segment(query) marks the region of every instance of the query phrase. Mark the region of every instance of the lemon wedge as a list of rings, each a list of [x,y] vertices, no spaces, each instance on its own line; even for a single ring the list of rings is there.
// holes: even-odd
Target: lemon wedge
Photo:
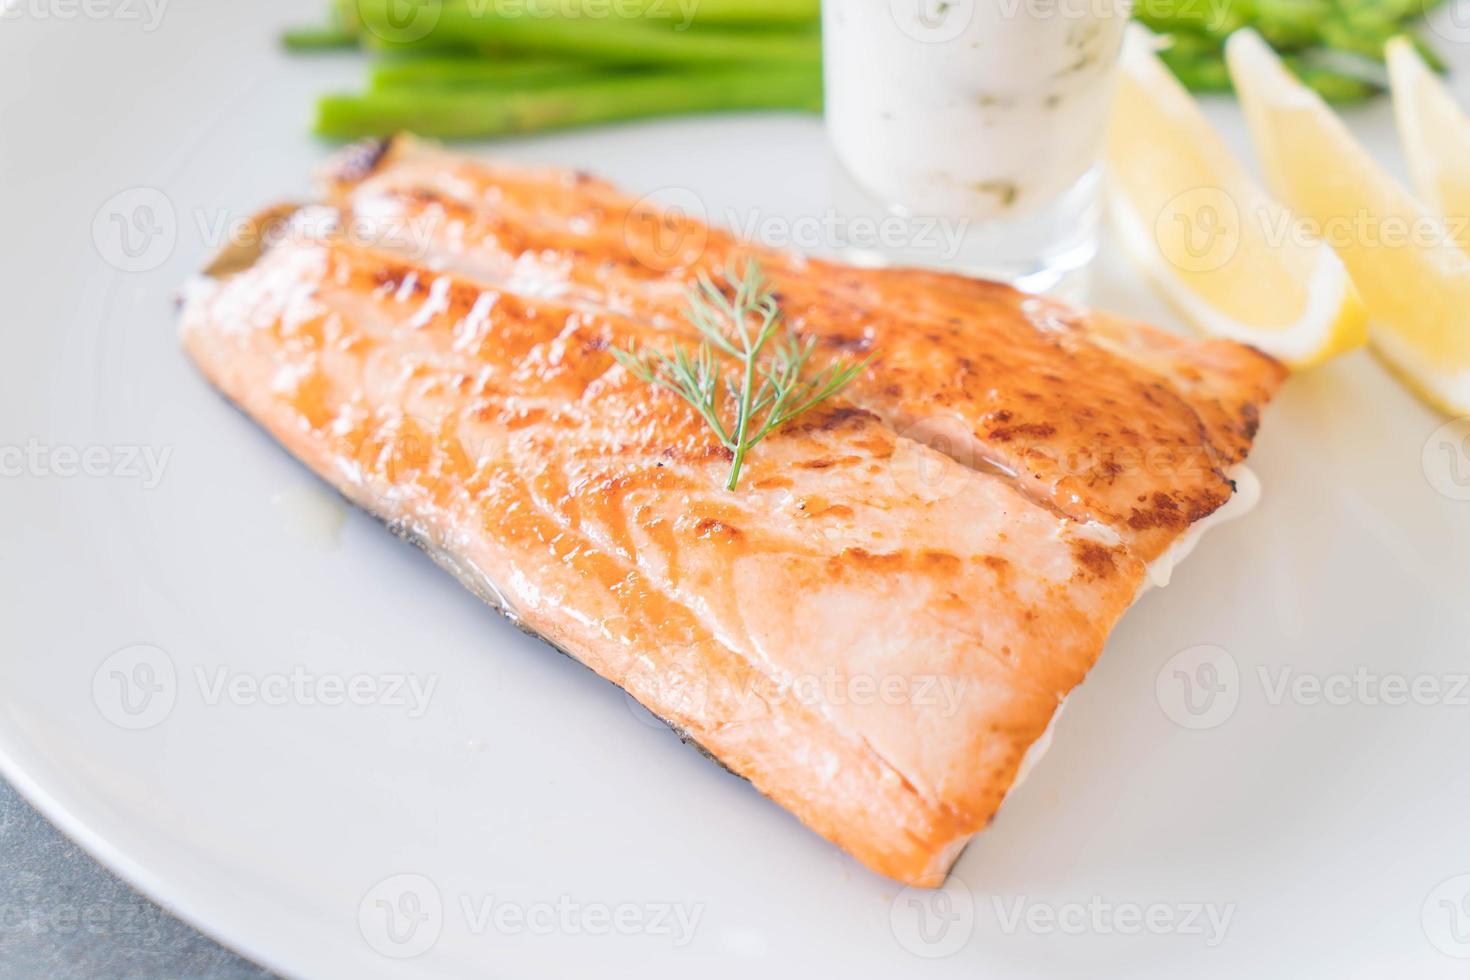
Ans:
[[[1387,44],[1387,59],[1400,138],[1417,195],[1431,210],[1445,218],[1447,230],[1462,248],[1470,248],[1470,152],[1470,119],[1459,107],[1446,87],[1432,72],[1408,38],[1398,36]]]
[[[1299,369],[1365,343],[1365,312],[1341,260],[1297,219],[1256,185],[1204,118],[1193,99],[1154,54],[1155,37],[1134,24],[1127,35],[1107,139],[1108,203],[1110,218],[1123,244],[1176,309],[1204,332],[1248,343]]]
[[[1293,77],[1263,40],[1251,30],[1234,33],[1226,44],[1228,65],[1271,189],[1298,213],[1309,219],[1343,259],[1368,308],[1372,342],[1387,362],[1427,401],[1454,414],[1470,414],[1470,254],[1458,248],[1442,223],[1376,163],[1323,101]]]

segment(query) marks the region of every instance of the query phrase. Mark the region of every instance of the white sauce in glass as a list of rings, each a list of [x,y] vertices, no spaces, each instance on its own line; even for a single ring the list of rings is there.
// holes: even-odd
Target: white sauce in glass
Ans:
[[[859,184],[888,205],[912,213],[988,219],[1018,216],[1044,208],[1085,177],[1099,158],[1114,72],[1127,14],[1126,0],[828,0],[823,6],[827,128],[840,160]]]

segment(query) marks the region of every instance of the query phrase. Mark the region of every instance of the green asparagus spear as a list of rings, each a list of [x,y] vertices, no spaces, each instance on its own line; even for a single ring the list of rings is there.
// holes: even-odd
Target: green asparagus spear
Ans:
[[[1171,44],[1159,53],[1161,59],[1190,91],[1206,93],[1231,91],[1231,85],[1223,54],[1223,44],[1219,39],[1203,34],[1182,32],[1171,36]]]
[[[451,139],[489,137],[650,116],[736,109],[821,109],[821,73],[813,67],[764,65],[739,68],[716,68],[703,71],[657,71],[601,77],[528,91],[506,90],[399,90],[325,97],[319,101],[316,131],[325,137],[347,139],[410,130],[426,136]]]
[[[1135,0],[1134,16],[1152,30],[1162,34],[1171,34],[1179,31],[1223,37],[1249,22],[1244,5],[1236,0]]]
[[[1290,69],[1306,84],[1331,102],[1348,103],[1361,101],[1382,90],[1377,78],[1381,73],[1381,68],[1354,55],[1312,49],[1284,54],[1283,58]],[[1159,56],[1187,88],[1199,93],[1223,93],[1233,90],[1224,58],[1222,40],[1206,34],[1181,32],[1172,36],[1170,45]]]
[[[1299,79],[1329,102],[1349,104],[1363,101],[1383,91],[1383,87],[1371,81],[1327,68],[1295,55],[1285,55],[1282,59]]]
[[[811,25],[820,18],[820,0],[470,0],[480,16],[505,19],[526,18],[544,20],[548,19],[627,20],[668,21],[681,28],[694,24],[757,27]],[[362,28],[363,19],[359,10],[362,0],[332,0],[333,15],[338,24],[354,34]],[[446,0],[399,0],[395,15],[405,21],[413,17],[412,6],[443,6]]]
[[[1320,23],[1333,12],[1333,0],[1257,0],[1248,22],[1277,50],[1287,50],[1310,45],[1316,42]]]
[[[416,88],[533,87],[559,82],[578,80],[594,75],[600,70],[596,65],[583,60],[508,57],[492,59],[487,58],[431,56],[419,57],[387,58],[375,63],[370,72],[370,88],[374,91]]]
[[[327,50],[357,47],[358,42],[356,36],[336,26],[329,25],[320,27],[304,27],[290,28],[284,31],[281,37],[282,44],[289,50],[298,51]]]
[[[1382,60],[1386,41],[1400,32],[1396,24],[1380,22],[1375,19],[1352,19],[1342,12],[1325,19],[1319,27],[1319,42],[1321,46],[1331,50]]]
[[[672,19],[678,22],[706,24],[755,25],[813,23],[820,18],[820,0],[500,0],[501,5],[512,12],[522,5],[538,16],[569,14],[590,17],[605,16],[610,10],[621,16],[638,17],[651,20]]]
[[[820,37],[813,29],[740,29],[689,25],[673,20],[520,15],[499,17],[496,9],[512,0],[422,0],[351,0],[363,27],[361,38],[372,47],[440,49],[461,46],[478,50],[503,49],[625,63],[706,64],[717,62],[784,61],[816,64],[820,61]]]
[[[1435,72],[1443,73],[1447,71],[1448,67],[1441,57],[1423,37],[1410,33],[1408,37],[1427,65]]]

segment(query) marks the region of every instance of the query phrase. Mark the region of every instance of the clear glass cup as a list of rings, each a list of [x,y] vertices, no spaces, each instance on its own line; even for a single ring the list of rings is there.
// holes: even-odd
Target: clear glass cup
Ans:
[[[1005,280],[1032,291],[1065,291],[1079,281],[1097,250],[1099,163],[1121,41],[1130,11],[1127,0],[825,0],[823,14],[827,130],[834,157],[834,207],[878,221],[904,220],[907,231],[886,235],[884,246],[847,257],[855,261],[919,263]]]

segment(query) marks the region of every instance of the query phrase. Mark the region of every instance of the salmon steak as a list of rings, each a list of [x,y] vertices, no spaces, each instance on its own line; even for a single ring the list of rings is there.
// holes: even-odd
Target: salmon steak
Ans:
[[[182,344],[210,382],[326,482],[416,545],[514,622],[620,686],[681,735],[873,870],[911,885],[936,886],[1036,757],[1058,708],[1096,661],[1111,630],[1140,593],[1245,495],[1243,461],[1285,369],[1257,351],[1228,341],[1194,341],[989,282],[934,271],[855,268],[760,247],[578,172],[501,166],[403,137],[350,148],[323,175],[319,204],[275,206],[256,217],[257,234],[225,251],[185,293]],[[700,338],[684,311],[690,286],[742,262],[758,263],[792,331],[811,347],[811,368],[868,359],[848,387],[771,432],[747,457],[738,487],[725,489],[732,457],[691,402],[635,376],[614,350],[669,351]]]

